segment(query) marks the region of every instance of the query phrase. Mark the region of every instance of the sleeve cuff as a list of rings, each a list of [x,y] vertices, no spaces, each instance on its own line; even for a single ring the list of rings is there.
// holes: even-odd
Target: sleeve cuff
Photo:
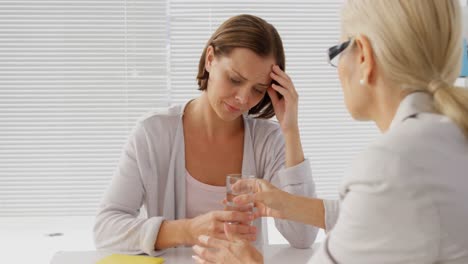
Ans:
[[[151,256],[159,256],[163,254],[166,250],[155,250],[155,244],[160,227],[162,223],[165,219],[162,217],[153,217],[146,220],[140,231],[140,247],[143,252]]]
[[[327,233],[332,230],[332,229],[336,223],[338,218],[340,207],[340,201],[338,200],[323,200],[325,212],[325,230]]]
[[[287,168],[282,169],[277,172],[279,177],[280,183],[280,187],[283,188],[289,185],[293,185],[302,184],[306,182],[313,182],[311,168],[309,160],[305,159],[304,161],[294,166]]]

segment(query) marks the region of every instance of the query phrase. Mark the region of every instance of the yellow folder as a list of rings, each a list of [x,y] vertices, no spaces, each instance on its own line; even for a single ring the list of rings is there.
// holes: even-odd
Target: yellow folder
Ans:
[[[164,261],[164,259],[159,257],[142,256],[136,255],[113,254],[111,255],[106,257],[98,261],[96,264],[162,264]]]

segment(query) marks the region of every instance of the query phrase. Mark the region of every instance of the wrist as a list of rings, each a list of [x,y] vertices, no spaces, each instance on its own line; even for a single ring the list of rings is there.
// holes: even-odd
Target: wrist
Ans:
[[[185,230],[185,219],[180,220],[164,220],[161,225],[159,231],[158,235],[155,242],[155,250],[161,250],[178,246],[186,244],[187,238],[186,239],[187,233]]]
[[[191,221],[191,219],[181,219],[180,229],[180,231],[181,243],[185,245],[194,245],[195,243],[194,244],[195,239],[192,234],[190,225]]]
[[[299,130],[298,125],[293,125],[295,126],[290,126],[292,127],[282,129],[282,132],[285,138],[286,139],[291,138],[293,139],[297,137],[300,137],[300,133]]]
[[[292,167],[301,163],[304,161],[304,155],[300,138],[300,135],[299,128],[295,127],[295,128],[290,130],[283,134],[285,141],[285,151],[286,155],[285,166],[287,168]]]
[[[281,208],[280,211],[281,218],[286,219],[291,219],[291,216],[294,215],[293,208],[295,206],[291,206],[292,203],[293,205],[294,196],[289,193],[285,191],[281,191],[282,195],[281,194],[281,199],[282,203],[280,207]]]

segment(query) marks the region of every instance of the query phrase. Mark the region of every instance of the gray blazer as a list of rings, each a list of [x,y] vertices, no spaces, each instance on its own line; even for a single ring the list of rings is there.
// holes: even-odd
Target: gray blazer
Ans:
[[[185,219],[186,207],[184,138],[182,116],[185,105],[178,105],[150,113],[140,120],[130,136],[110,185],[103,198],[95,223],[94,232],[95,244],[98,249],[106,249],[133,254],[144,253],[155,256],[161,254],[161,251],[154,251],[154,245],[161,223],[166,219]],[[285,143],[279,126],[276,122],[244,117],[244,126],[245,130],[242,174],[253,175],[267,180],[286,191],[298,195],[315,197],[315,188],[308,159],[296,166],[285,169]],[[293,246],[299,248],[310,247],[315,240],[317,229],[303,224],[282,220],[275,220],[276,227]],[[254,223],[259,231],[258,238],[259,243],[267,243],[266,228],[266,220],[257,219]],[[144,206],[145,216],[139,216],[141,207]]]
[[[434,112],[432,96],[424,93],[414,93],[407,96],[400,104],[389,130],[384,134],[356,159],[340,187],[341,206],[329,204],[329,209],[341,207],[338,214],[329,214],[330,218],[337,217],[336,225],[330,224],[326,227],[331,229],[325,242],[314,256],[312,263],[444,263],[457,264],[468,263],[468,141],[458,126],[447,117]]]

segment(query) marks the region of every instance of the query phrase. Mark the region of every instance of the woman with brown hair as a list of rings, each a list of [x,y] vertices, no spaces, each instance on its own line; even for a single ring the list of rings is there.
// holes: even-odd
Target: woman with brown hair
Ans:
[[[281,38],[275,28],[262,19],[249,15],[240,15],[227,20],[214,33],[206,45],[199,63],[198,83],[201,95],[185,104],[158,110],[147,115],[139,121],[128,141],[111,184],[104,197],[97,217],[94,230],[96,246],[100,249],[108,249],[132,254],[145,252],[150,255],[158,255],[164,249],[181,245],[194,245],[199,235],[209,235],[219,238],[225,238],[223,227],[225,222],[240,222],[235,229],[235,233],[247,240],[263,242],[266,228],[259,218],[251,227],[252,214],[236,211],[225,211],[222,202],[226,194],[226,175],[232,173],[255,176],[273,184],[284,191],[298,195],[313,197],[315,193],[309,162],[304,157],[300,139],[297,119],[298,96],[292,81],[284,71],[285,59]],[[276,227],[294,247],[303,248],[311,246],[317,233],[317,228],[286,220],[276,220]],[[143,205],[147,217],[137,217]],[[279,123],[267,120],[276,114]]]

